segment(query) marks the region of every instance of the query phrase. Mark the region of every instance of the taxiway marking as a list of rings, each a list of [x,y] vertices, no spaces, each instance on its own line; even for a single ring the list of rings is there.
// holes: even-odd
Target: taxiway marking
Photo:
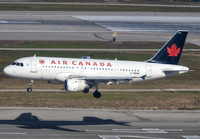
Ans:
[[[0,132],[0,135],[26,135],[28,133],[24,133],[12,132]]]
[[[182,136],[183,138],[188,139],[200,139],[200,136],[196,135],[191,135],[189,136]]]

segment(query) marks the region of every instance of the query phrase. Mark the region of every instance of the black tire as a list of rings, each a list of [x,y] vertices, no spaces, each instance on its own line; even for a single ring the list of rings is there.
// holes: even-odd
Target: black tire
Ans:
[[[93,94],[94,97],[96,98],[100,98],[101,97],[101,93],[100,92],[96,90]]]
[[[87,88],[82,91],[84,93],[88,93],[89,92],[89,88]]]
[[[27,88],[27,92],[32,92],[32,88]]]

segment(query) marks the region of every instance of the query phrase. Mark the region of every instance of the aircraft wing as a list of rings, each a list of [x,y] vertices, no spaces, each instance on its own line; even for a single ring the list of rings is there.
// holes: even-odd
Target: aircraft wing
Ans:
[[[90,84],[91,83],[107,83],[105,84],[114,83],[130,83],[132,82],[134,78],[140,78],[144,80],[145,80],[146,75],[142,76],[129,76],[125,77],[127,76],[122,77],[102,76],[87,76],[75,75],[71,75],[67,77],[69,78],[67,79],[77,78],[85,80]]]

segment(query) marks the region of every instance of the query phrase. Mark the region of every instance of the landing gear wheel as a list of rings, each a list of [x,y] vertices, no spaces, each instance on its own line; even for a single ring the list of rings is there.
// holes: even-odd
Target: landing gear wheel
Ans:
[[[87,88],[82,91],[84,93],[88,93],[89,92],[89,88]]]
[[[32,86],[34,82],[34,80],[30,80],[29,84],[29,88],[27,88],[27,92],[32,92]]]
[[[101,97],[101,93],[97,90],[93,93],[93,96],[96,98],[100,98]]]
[[[27,88],[28,93],[29,92],[32,92],[32,88]]]

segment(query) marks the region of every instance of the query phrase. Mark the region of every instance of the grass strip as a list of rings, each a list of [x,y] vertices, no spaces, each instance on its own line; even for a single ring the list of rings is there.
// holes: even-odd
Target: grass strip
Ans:
[[[87,52],[71,51],[69,52],[65,51],[66,52],[60,51],[0,51],[0,87],[1,89],[12,88],[27,88],[28,84],[28,80],[20,80],[12,78],[7,77],[3,72],[3,68],[8,65],[12,63],[15,60],[22,57],[33,56],[35,53],[38,56],[61,57],[65,57],[78,58],[92,54],[94,59],[113,59],[118,58],[118,60],[142,61],[144,61],[149,59],[156,53],[154,52],[97,52]],[[183,52],[182,56],[180,60],[180,65],[188,66],[191,70],[195,70],[195,71],[180,75],[169,78],[162,79],[145,82],[137,83],[133,85],[131,84],[122,85],[100,86],[100,88],[106,88],[110,89],[125,88],[145,89],[146,88],[154,89],[161,88],[159,89],[178,88],[199,88],[200,80],[199,81],[200,73],[200,67],[198,66],[200,62],[200,52]],[[48,89],[54,88],[61,89],[63,88],[63,84],[59,86],[55,85],[51,85],[43,82],[36,81],[33,87],[40,89],[41,88],[50,88]]]
[[[147,12],[196,12],[196,13],[200,12],[200,8],[198,7],[167,7],[169,6],[163,7],[158,7],[140,6],[127,6],[109,5],[100,5],[102,6],[96,5],[72,5],[54,4],[1,4],[0,9],[0,11],[119,11],[138,12],[142,12],[140,11]]]
[[[167,92],[169,93],[161,92],[103,92],[101,99],[94,99],[91,93],[85,94],[78,92],[74,93],[44,92],[29,93],[23,92],[0,92],[0,106],[5,106],[36,107],[49,107],[72,108],[85,108],[108,109],[125,109],[148,110],[150,109],[155,110],[196,110],[200,109],[200,92]]]
[[[89,48],[94,49],[159,49],[167,42],[150,42],[146,41],[144,42],[138,41],[133,41],[127,42],[129,41],[123,42],[124,41],[119,42],[115,42],[97,41],[1,41],[0,39],[0,48],[59,48],[74,48],[74,49],[78,48],[85,49]],[[200,47],[197,45],[189,43],[186,43],[184,49],[200,49]]]

